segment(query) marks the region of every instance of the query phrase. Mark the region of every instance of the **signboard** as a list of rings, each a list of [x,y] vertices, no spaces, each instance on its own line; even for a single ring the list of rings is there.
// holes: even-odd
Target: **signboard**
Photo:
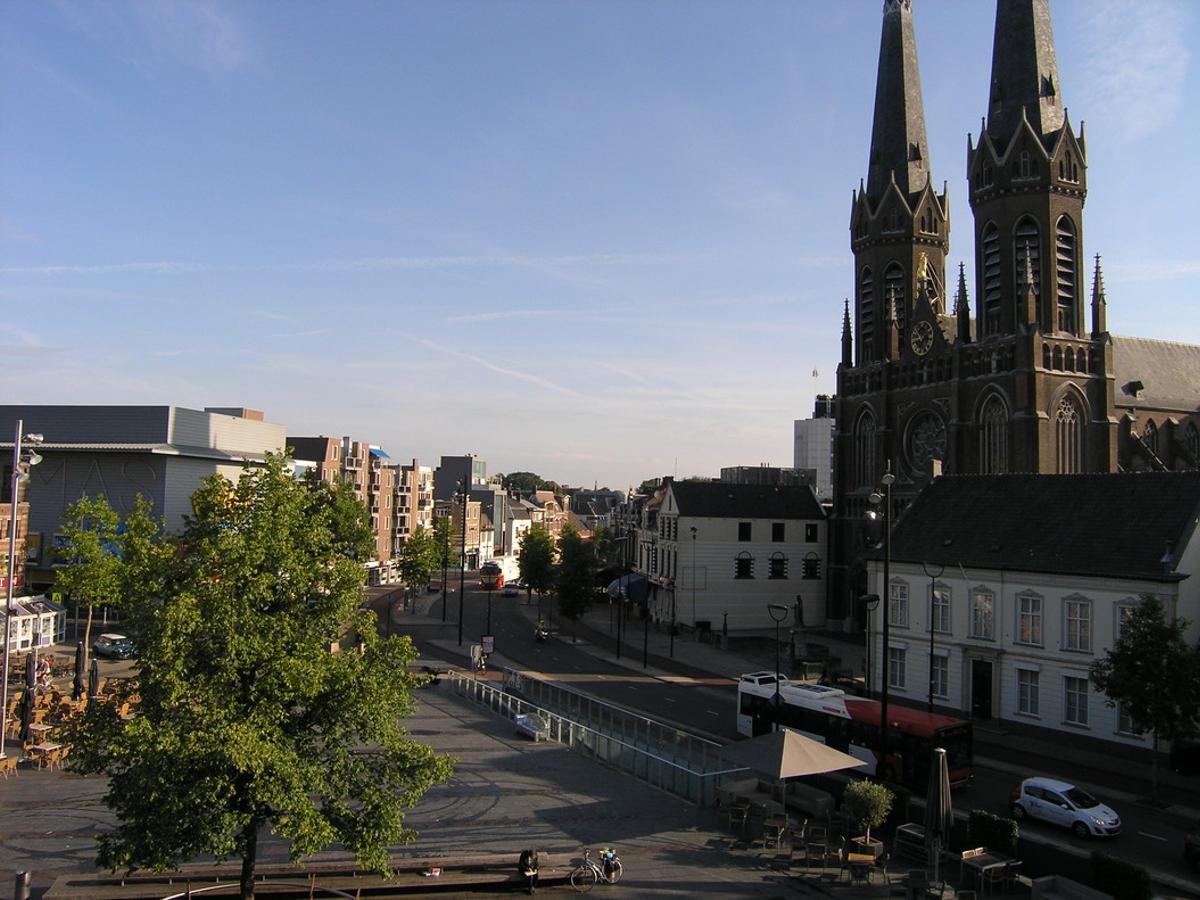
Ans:
[[[494,636],[487,635],[481,637],[482,649],[482,653],[485,655],[491,655],[494,651]]]

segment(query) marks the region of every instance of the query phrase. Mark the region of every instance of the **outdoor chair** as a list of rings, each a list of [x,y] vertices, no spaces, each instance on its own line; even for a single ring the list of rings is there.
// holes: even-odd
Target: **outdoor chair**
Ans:
[[[0,760],[0,776],[6,779],[11,775],[17,774],[17,767],[18,757],[14,756],[7,756]]]
[[[1018,860],[1012,860],[1006,866],[1004,870],[1004,886],[1006,891],[1015,890],[1019,880],[1022,865],[1022,861]]]
[[[985,893],[989,893],[998,887],[1003,888],[1006,880],[1007,866],[1002,867],[997,866],[984,869],[981,875],[982,888]]]

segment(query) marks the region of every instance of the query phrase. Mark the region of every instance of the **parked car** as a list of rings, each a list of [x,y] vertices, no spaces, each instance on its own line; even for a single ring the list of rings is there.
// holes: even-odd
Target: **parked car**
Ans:
[[[1027,817],[1039,819],[1071,829],[1076,835],[1083,838],[1095,836],[1115,836],[1121,833],[1121,821],[1119,815],[1083,789],[1069,783],[1042,777],[1026,778],[1010,792],[1010,807],[1013,818],[1019,821]]]
[[[1192,865],[1200,868],[1200,822],[1197,822],[1195,826],[1185,833],[1183,851],[1185,860]]]
[[[516,597],[520,595],[520,590],[518,586],[511,583],[506,583],[501,592],[503,597]]]
[[[103,633],[93,643],[93,650],[96,655],[105,658],[121,660],[131,658],[134,654],[134,647],[132,641],[127,637],[121,634],[111,633]]]
[[[548,721],[541,715],[534,713],[516,715],[515,720],[516,730],[519,735],[525,735],[530,737],[536,742],[540,740],[548,740],[550,735],[550,726]]]

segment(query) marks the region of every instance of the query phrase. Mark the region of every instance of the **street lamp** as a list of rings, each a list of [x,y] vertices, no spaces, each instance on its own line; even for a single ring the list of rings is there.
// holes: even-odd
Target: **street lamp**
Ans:
[[[934,604],[936,585],[936,579],[944,573],[944,565],[937,566],[935,571],[931,571],[931,567],[922,560],[922,567],[926,576],[930,578],[929,613],[929,629],[930,635],[929,658],[929,681],[927,706],[928,712],[933,713],[934,683],[934,663],[935,637]]]
[[[860,599],[864,604],[867,611],[866,618],[866,643],[865,666],[865,689],[867,698],[871,698],[872,686],[872,633],[873,612],[879,606],[880,598],[878,594],[863,595]]]
[[[691,525],[690,530],[693,547],[692,587],[692,604],[693,620],[692,625],[693,629],[697,629],[696,604],[696,581],[697,577],[696,558],[696,548],[697,528]]]
[[[466,544],[468,493],[465,480],[459,480],[458,484],[462,489],[462,520],[460,546],[460,585],[458,619],[457,630],[458,646],[461,647],[463,642],[464,610],[465,580]]]
[[[42,458],[33,448],[43,443],[43,435],[35,433],[23,434],[23,420],[17,419],[15,431],[10,492],[11,512],[9,525],[6,588],[6,614],[3,639],[3,657],[0,696],[0,746],[0,759],[6,757],[5,741],[8,730],[8,680],[14,611],[13,604],[15,575],[16,539],[18,526],[19,488],[21,482],[28,478],[28,468],[41,462]],[[22,451],[23,441],[31,446],[27,454]]]
[[[891,488],[895,481],[889,461],[885,472],[881,478],[879,489],[870,495],[869,500],[874,508],[866,512],[868,518],[881,524],[883,532],[884,559],[883,563],[882,618],[880,736],[880,767],[887,772],[888,743],[889,657],[890,562],[891,546]]]
[[[768,604],[767,608],[770,616],[775,623],[775,703],[777,715],[780,702],[780,673],[779,650],[779,625],[787,618],[789,611],[787,606],[780,604]]]

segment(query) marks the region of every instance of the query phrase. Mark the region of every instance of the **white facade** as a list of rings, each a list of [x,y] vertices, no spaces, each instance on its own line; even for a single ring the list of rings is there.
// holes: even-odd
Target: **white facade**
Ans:
[[[674,621],[689,629],[707,621],[709,629],[720,630],[726,623],[731,631],[775,627],[767,607],[770,603],[785,606],[789,612],[781,628],[825,626],[827,522],[823,519],[789,519],[686,516],[679,512],[672,490],[668,489],[649,529],[641,529],[635,567],[659,587],[649,597],[650,616],[661,622],[671,622],[674,602]],[[795,622],[798,601],[803,621]]]
[[[1115,644],[1124,612],[1139,605],[1145,593],[1160,597],[1169,620],[1183,616],[1191,623],[1185,638],[1194,645],[1200,637],[1200,585],[1189,585],[1191,578],[1175,582],[952,568],[931,580],[920,565],[892,562],[890,569],[889,686],[890,696],[927,704],[931,685],[929,619],[938,625],[933,637],[933,703],[939,708],[1095,738],[1133,746],[1149,746],[1151,737],[1132,733],[1131,723],[1089,682],[1089,667]],[[882,609],[871,611],[872,690],[882,688]],[[1178,572],[1195,572],[1200,548],[1192,540],[1179,563]],[[882,563],[872,561],[872,590],[883,597]],[[930,596],[936,590],[937,608],[931,616]]]
[[[794,421],[794,450],[793,467],[799,469],[811,469],[816,471],[814,490],[818,499],[824,502],[832,500],[833,440],[835,419],[829,418],[811,418]]]
[[[7,628],[10,652],[24,651],[36,647],[44,647],[65,641],[66,621],[65,608],[42,595],[13,598],[13,616]],[[4,629],[4,621],[8,618],[4,607],[0,603],[0,629]]]

